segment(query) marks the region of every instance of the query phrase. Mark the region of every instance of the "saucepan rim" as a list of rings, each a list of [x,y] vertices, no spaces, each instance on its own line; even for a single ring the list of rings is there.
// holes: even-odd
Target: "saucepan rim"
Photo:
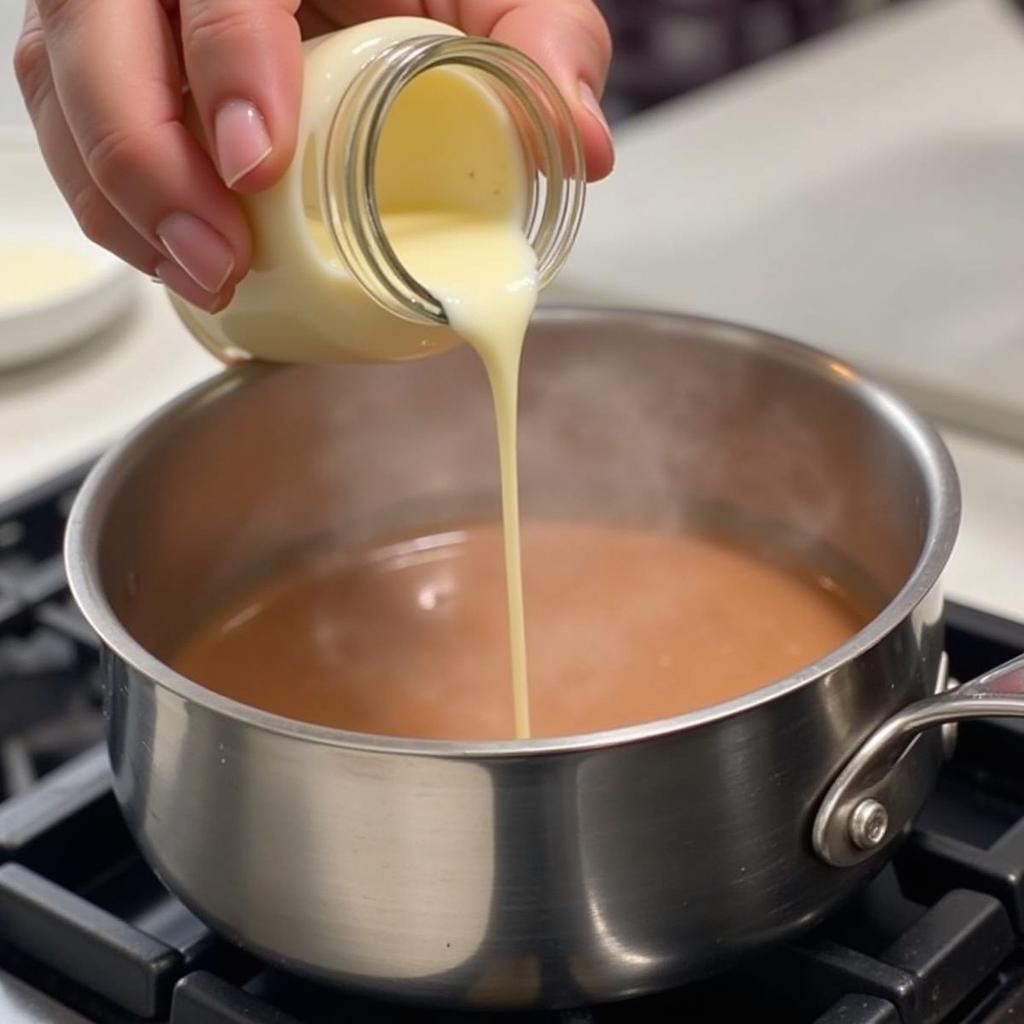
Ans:
[[[697,728],[745,712],[806,686],[876,646],[915,609],[940,579],[956,538],[960,516],[960,489],[953,461],[935,428],[886,388],[864,377],[848,364],[808,345],[755,328],[694,315],[625,308],[545,307],[536,314],[535,325],[596,321],[603,327],[613,323],[677,333],[684,332],[736,347],[753,348],[849,390],[885,422],[912,453],[923,475],[928,494],[926,535],[917,564],[893,599],[854,636],[822,658],[797,672],[728,701],[667,718],[594,732],[519,740],[454,740],[414,739],[357,732],[302,722],[246,705],[208,689],[182,675],[145,649],[119,621],[101,587],[97,545],[105,515],[122,478],[143,458],[155,430],[216,400],[220,394],[245,385],[246,378],[287,371],[287,367],[255,366],[222,372],[192,387],[150,415],[112,447],[92,469],[74,501],[66,530],[65,559],[71,592],[83,614],[109,651],[155,684],[210,711],[253,727],[299,740],[371,753],[477,759],[563,754],[636,743]]]

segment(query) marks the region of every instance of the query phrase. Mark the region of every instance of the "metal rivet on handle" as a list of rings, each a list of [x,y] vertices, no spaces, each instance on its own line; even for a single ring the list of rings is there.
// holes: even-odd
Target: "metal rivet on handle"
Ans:
[[[861,801],[852,812],[849,822],[849,836],[852,843],[861,850],[870,850],[879,846],[885,838],[888,828],[888,814],[884,806],[876,799],[868,798]]]

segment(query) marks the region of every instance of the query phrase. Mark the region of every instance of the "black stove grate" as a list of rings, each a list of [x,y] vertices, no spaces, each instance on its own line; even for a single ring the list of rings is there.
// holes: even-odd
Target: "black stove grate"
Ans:
[[[262,964],[218,938],[162,887],[130,839],[111,792],[108,763],[101,743],[102,721],[95,639],[70,602],[59,556],[65,517],[83,471],[78,469],[0,509],[0,1024],[54,1021],[63,1024],[323,1024],[340,1021],[471,1022],[494,1017],[394,1008],[312,984]],[[606,1006],[527,1016],[545,1024],[612,1024],[641,1021],[697,1024],[763,1020],[800,1024],[1004,1024],[1024,1019],[1024,725],[984,721],[962,726],[959,747],[913,832],[893,862],[841,912],[813,934],[733,973],[662,995]],[[954,675],[965,680],[1024,650],[1024,626],[954,605],[949,608],[948,648]]]

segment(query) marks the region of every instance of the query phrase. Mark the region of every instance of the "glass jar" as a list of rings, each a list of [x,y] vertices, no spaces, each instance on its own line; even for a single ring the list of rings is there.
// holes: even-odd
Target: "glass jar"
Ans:
[[[174,306],[194,336],[221,358],[303,362],[408,359],[441,350],[458,342],[437,299],[403,267],[390,244],[382,220],[390,210],[426,202],[457,208],[496,204],[522,220],[524,232],[536,254],[539,286],[549,283],[567,257],[580,222],[585,190],[585,169],[581,146],[567,105],[547,75],[525,55],[498,42],[465,36],[447,25],[420,18],[386,18],[306,42],[304,87],[296,154],[284,176],[270,189],[241,199],[253,231],[252,267],[223,311],[211,315],[172,295]]]

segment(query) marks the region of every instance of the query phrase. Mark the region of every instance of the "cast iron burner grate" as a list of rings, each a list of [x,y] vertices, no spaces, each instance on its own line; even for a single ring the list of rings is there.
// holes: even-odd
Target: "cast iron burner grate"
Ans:
[[[393,1008],[301,981],[245,955],[213,934],[166,891],[141,859],[113,800],[104,750],[95,640],[70,603],[61,567],[60,545],[69,502],[82,476],[77,470],[0,508],[0,1024],[138,1024],[335,1024],[385,1020],[413,1024],[500,1019]],[[547,1024],[685,1021],[689,1024],[766,1021],[794,1024],[999,1024],[1024,1019],[1024,728],[1015,722],[981,722],[962,727],[957,753],[898,858],[847,907],[811,936],[721,978],[626,1003],[557,1013],[504,1016]],[[948,648],[954,675],[964,680],[1024,650],[1024,626],[954,605],[949,610]]]

